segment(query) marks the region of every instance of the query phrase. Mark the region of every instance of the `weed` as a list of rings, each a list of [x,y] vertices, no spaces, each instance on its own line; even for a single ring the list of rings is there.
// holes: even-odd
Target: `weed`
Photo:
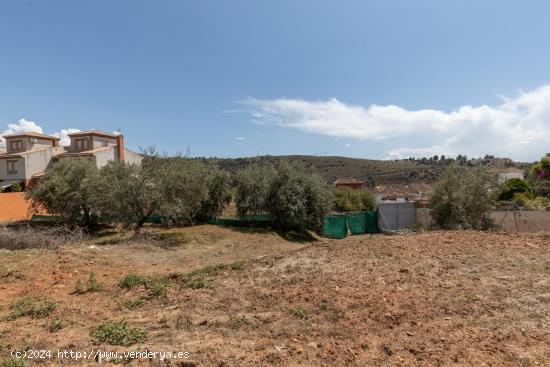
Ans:
[[[56,309],[57,305],[56,303],[51,303],[33,304],[30,300],[26,299],[21,299],[12,306],[12,310],[4,319],[8,321],[12,321],[20,317],[29,316],[34,319],[41,318],[45,317],[49,315]]]
[[[75,284],[75,288],[73,292],[75,294],[84,294],[86,291],[83,285],[81,280],[79,279],[78,279]]]
[[[94,273],[90,271],[89,276],[87,282],[87,292],[97,292],[101,290],[102,289],[102,285],[98,282]]]
[[[196,270],[189,273],[188,275],[189,277],[198,276],[212,276],[217,275],[220,271],[225,269],[227,268],[227,264],[217,264],[215,265],[210,265]]]
[[[213,289],[213,285],[211,283],[206,280],[202,278],[197,278],[199,279],[194,279],[187,282],[186,281],[186,285],[188,288],[195,289],[200,289],[204,288]]]
[[[323,300],[320,301],[318,305],[319,310],[323,311],[327,311],[329,306],[328,301],[323,299]]]
[[[91,332],[91,336],[96,344],[102,342],[113,345],[129,346],[147,339],[147,331],[142,329],[129,326],[126,321],[122,320],[123,321],[110,321],[101,325]]]
[[[58,318],[56,318],[52,320],[48,328],[50,333],[53,333],[62,329],[63,328],[62,321]]]
[[[0,367],[26,367],[27,365],[23,359],[17,358],[7,358],[0,361]]]
[[[546,262],[544,266],[544,271],[548,273],[550,273],[550,262]]]
[[[95,274],[96,273],[90,272],[86,283],[86,287],[85,289],[82,282],[79,278],[75,284],[75,289],[72,294],[82,294],[101,291],[100,290],[104,287],[97,281]]]
[[[162,296],[166,296],[167,289],[169,284],[167,279],[165,278],[155,278],[147,282],[148,291],[144,297],[144,298],[148,300]]]
[[[229,324],[232,329],[238,329],[243,326],[249,324],[249,322],[243,314],[243,316],[231,315],[229,320]]]
[[[123,302],[124,307],[128,308],[129,309],[136,309],[142,307],[145,303],[145,299],[141,297],[138,297],[140,298],[127,300]]]
[[[287,310],[288,313],[293,316],[300,319],[307,319],[308,317],[308,311],[301,306],[299,305],[292,307]]]
[[[474,301],[478,299],[477,295],[474,294],[469,292],[466,292],[464,295],[464,299],[469,302]]]
[[[231,264],[230,265],[231,270],[233,270],[240,271],[244,269],[246,264],[244,260],[238,260],[240,261],[236,261]]]
[[[127,289],[131,289],[137,286],[141,285],[146,286],[147,280],[146,278],[140,275],[133,273],[129,273],[119,280],[118,285],[121,288]]]
[[[160,325],[164,328],[168,328],[168,317],[165,315],[164,315],[159,319],[158,324]]]
[[[445,268],[448,270],[452,270],[457,268],[457,264],[454,262],[450,260],[449,260],[445,262]]]

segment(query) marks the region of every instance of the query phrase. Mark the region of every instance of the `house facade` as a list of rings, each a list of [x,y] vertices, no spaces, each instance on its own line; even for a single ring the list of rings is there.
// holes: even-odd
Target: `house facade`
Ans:
[[[16,183],[26,186],[46,169],[53,157],[62,153],[63,149],[59,147],[59,138],[52,136],[38,133],[28,132],[28,133],[5,135],[6,149],[4,153],[0,154],[0,191]]]
[[[58,137],[32,132],[17,134],[5,135],[6,147],[4,151],[0,152],[0,193],[14,184],[19,184],[24,188],[41,177],[53,160],[72,157],[85,157],[91,159],[98,168],[104,166],[110,161],[121,161],[140,164],[143,157],[136,153],[125,148],[123,135],[119,134],[113,134],[94,130],[69,134],[70,140],[70,146],[60,147]]]
[[[65,151],[56,158],[85,157],[90,159],[95,163],[98,168],[105,166],[110,161],[122,161],[132,163],[140,164],[143,158],[142,156],[132,151],[125,148],[124,143],[124,137],[120,134],[113,134],[97,130],[91,130],[69,134],[70,140],[70,145],[65,147]]]

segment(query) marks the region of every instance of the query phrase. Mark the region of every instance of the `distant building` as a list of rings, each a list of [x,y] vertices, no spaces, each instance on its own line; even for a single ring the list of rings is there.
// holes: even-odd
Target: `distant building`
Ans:
[[[334,187],[345,187],[353,189],[360,189],[364,188],[365,182],[361,180],[354,178],[340,178],[333,182]]]
[[[5,153],[0,154],[0,192],[3,190],[16,183],[24,187],[28,185],[32,180],[40,176],[44,171],[50,162],[52,158],[62,153],[63,149],[59,147],[59,138],[53,136],[32,132],[25,133],[5,135],[6,147]]]
[[[66,157],[88,157],[99,167],[105,166],[110,161],[121,161],[140,164],[143,158],[142,156],[125,148],[123,136],[94,130],[69,134],[71,140],[70,146],[60,147],[58,137],[33,132],[5,135],[6,147],[5,151],[0,151],[0,192],[17,183],[25,189],[31,182],[39,179],[43,176],[46,169],[53,160]]]
[[[120,134],[113,134],[97,130],[90,130],[92,131],[77,132],[68,135],[71,141],[69,146],[65,147],[67,151],[57,156],[57,158],[76,157],[86,157],[92,159],[98,168],[106,165],[110,161],[121,161],[140,164],[143,158],[142,156],[125,148],[124,143],[124,137]]]
[[[501,184],[512,178],[524,179],[524,171],[520,169],[513,167],[511,167],[504,170],[500,170],[497,174],[498,183]]]

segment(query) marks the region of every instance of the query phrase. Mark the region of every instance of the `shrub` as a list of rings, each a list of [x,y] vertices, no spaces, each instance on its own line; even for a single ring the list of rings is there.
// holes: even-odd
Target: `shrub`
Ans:
[[[128,227],[133,226],[139,230],[144,224],[148,217],[155,213],[162,203],[162,190],[160,186],[158,174],[151,168],[145,165],[131,164],[118,161],[112,161],[101,169],[101,196],[100,208],[103,214],[112,218]]]
[[[504,201],[508,201],[512,200],[515,194],[520,193],[527,193],[532,194],[532,190],[528,183],[521,179],[517,178],[513,178],[506,181],[499,187],[498,194],[498,200]]]
[[[432,217],[437,227],[445,229],[468,228],[481,229],[489,224],[490,220],[487,214],[493,204],[493,200],[488,192],[488,188],[490,181],[490,177],[486,170],[482,168],[475,168],[464,171],[458,169],[455,165],[451,165],[435,186],[434,190],[430,198],[430,206],[432,209]]]
[[[99,171],[94,163],[88,159],[65,158],[59,160],[46,170],[44,177],[41,179],[39,184],[31,186],[26,193],[26,197],[32,200],[33,209],[45,208],[48,212],[57,214],[82,222],[85,226],[90,227],[94,226],[95,218],[94,214],[97,214],[99,207],[99,199],[103,195],[98,195],[100,179]]]
[[[218,215],[222,212],[225,206],[230,203],[232,198],[231,196],[229,182],[229,175],[225,172],[220,171],[216,168],[210,166],[207,188],[208,186],[208,193],[206,198],[201,201],[197,219],[201,220],[205,220]]]
[[[236,194],[235,201],[237,209],[237,213],[240,218],[248,215],[260,214],[266,212],[266,200],[269,187],[275,173],[273,167],[268,165],[251,165],[246,168],[238,172],[235,178],[235,188]]]
[[[5,189],[4,188],[4,192],[22,192],[23,190],[22,186],[18,183],[16,183],[18,182],[14,183]]]
[[[28,226],[22,227],[0,227],[0,248],[4,248],[10,250],[17,250],[33,248],[54,249],[60,246],[69,244],[82,242],[85,238],[84,233],[79,228],[71,229],[63,227],[58,227],[42,229],[38,230]]]
[[[333,190],[334,200],[333,210],[343,212],[372,211],[376,209],[376,200],[373,194],[366,190],[356,190],[349,188],[336,188]]]
[[[56,318],[52,320],[48,328],[49,332],[52,333],[56,332],[62,329],[63,328],[62,321],[58,318]]]
[[[48,316],[57,308],[57,304],[49,302],[45,303],[34,304],[28,299],[19,299],[12,307],[12,311],[4,319],[8,321],[12,321],[20,317],[29,316],[34,319],[42,318]]]
[[[24,359],[20,358],[13,358],[9,357],[0,361],[0,367],[26,367],[27,365]]]
[[[332,195],[328,186],[324,180],[319,176],[306,171],[303,167],[294,166],[287,162],[283,161],[276,169],[276,173],[270,184],[265,204],[267,211],[271,216],[275,227],[284,230],[295,230],[302,231],[307,229],[312,230],[321,230],[324,216],[330,209],[332,205]]]
[[[103,342],[112,345],[129,346],[139,342],[145,341],[147,338],[147,332],[141,329],[129,326],[126,321],[110,321],[101,325],[91,332],[91,336],[96,344]]]
[[[140,275],[133,273],[129,273],[119,280],[118,285],[120,288],[129,289],[133,288],[136,286],[141,285],[145,286],[147,282],[146,278]]]

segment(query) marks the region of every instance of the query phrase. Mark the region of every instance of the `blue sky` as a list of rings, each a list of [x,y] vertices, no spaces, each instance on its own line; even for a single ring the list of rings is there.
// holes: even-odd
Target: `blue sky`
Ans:
[[[9,0],[0,2],[0,131],[26,129],[32,121],[48,134],[65,129],[121,129],[130,148],[153,145],[170,153],[190,149],[193,156],[249,156],[259,154],[307,154],[340,155],[378,159],[460,153],[476,156],[486,153],[533,161],[550,149],[550,3],[546,1],[365,1],[282,0],[184,1],[83,1]]]

